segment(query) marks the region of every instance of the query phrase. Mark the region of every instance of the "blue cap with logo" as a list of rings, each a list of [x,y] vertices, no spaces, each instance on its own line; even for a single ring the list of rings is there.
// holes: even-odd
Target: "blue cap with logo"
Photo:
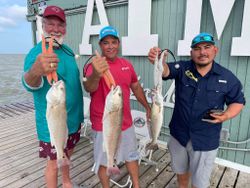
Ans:
[[[203,32],[205,33],[201,33],[194,37],[191,44],[191,48],[194,48],[195,46],[196,45],[203,42],[210,43],[214,45],[215,44],[213,36],[211,34],[207,33]]]
[[[114,27],[110,26],[104,26],[106,27],[102,28],[99,34],[99,41],[100,41],[107,36],[112,36],[117,38],[118,39],[119,39],[119,35],[117,31]]]

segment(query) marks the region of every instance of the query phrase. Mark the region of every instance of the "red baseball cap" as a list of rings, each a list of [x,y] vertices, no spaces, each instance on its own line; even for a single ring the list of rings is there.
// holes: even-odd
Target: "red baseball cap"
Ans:
[[[44,9],[43,17],[53,16],[57,16],[59,18],[64,22],[66,21],[66,19],[65,15],[64,10],[57,6],[50,6],[46,7],[45,11]]]

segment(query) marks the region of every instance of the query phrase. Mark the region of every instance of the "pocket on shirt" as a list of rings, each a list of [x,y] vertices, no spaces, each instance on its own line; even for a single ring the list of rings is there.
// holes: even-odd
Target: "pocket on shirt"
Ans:
[[[195,93],[196,87],[195,83],[193,83],[194,81],[187,80],[187,78],[183,79],[181,81],[181,94],[182,94],[186,97],[190,98],[194,97]]]
[[[222,84],[216,85],[212,84],[214,85],[208,85],[207,88],[207,97],[208,103],[210,108],[215,109],[220,108],[224,106],[226,91],[227,93],[227,89],[226,85]]]

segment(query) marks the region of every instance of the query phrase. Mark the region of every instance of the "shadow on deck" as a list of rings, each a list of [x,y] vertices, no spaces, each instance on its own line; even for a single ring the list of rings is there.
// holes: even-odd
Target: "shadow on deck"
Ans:
[[[45,160],[38,158],[38,144],[34,120],[34,108],[32,102],[25,102],[21,103],[6,105],[0,107],[0,171],[0,188],[18,188],[22,187],[29,188],[45,187],[43,174],[45,165]],[[140,179],[141,187],[161,188],[165,187],[172,188],[176,187],[176,176],[172,171],[170,165],[170,157],[167,150],[156,150],[153,155],[153,160],[158,162],[157,169],[153,166],[141,164],[140,167]],[[71,160],[72,164],[71,169],[71,176],[74,182],[84,185],[89,188],[101,186],[97,177],[91,170],[94,162],[93,159],[93,144],[86,138],[82,138],[76,148]],[[250,187],[250,174],[240,172],[236,170],[221,166],[215,165],[211,180],[211,187],[230,188],[228,187],[246,188]],[[128,176],[125,166],[121,166],[121,174],[115,178],[120,183],[125,183]],[[62,187],[60,177],[59,179],[60,188]],[[111,184],[113,188],[117,186]]]

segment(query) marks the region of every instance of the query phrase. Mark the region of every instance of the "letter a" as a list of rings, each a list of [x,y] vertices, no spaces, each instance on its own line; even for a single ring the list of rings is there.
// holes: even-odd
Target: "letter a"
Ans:
[[[87,8],[85,18],[84,28],[83,29],[82,42],[79,46],[80,55],[91,55],[92,53],[92,46],[93,45],[89,44],[90,35],[98,35],[102,27],[109,25],[106,13],[104,6],[104,4],[102,0],[88,0]],[[97,10],[97,11],[99,15],[100,25],[91,25],[92,20],[93,16],[94,2],[96,2]]]

